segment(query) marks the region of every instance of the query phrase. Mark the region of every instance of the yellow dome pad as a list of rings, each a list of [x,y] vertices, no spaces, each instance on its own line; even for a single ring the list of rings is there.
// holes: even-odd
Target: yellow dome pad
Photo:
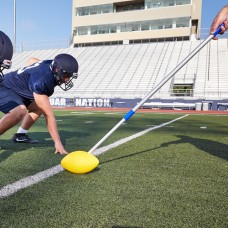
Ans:
[[[86,173],[91,171],[97,167],[99,163],[99,161],[95,156],[84,151],[74,151],[67,155],[61,160],[61,164],[63,168],[73,173],[81,174]]]

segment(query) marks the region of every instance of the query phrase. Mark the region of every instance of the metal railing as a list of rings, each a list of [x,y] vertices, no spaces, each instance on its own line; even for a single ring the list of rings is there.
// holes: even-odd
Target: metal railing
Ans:
[[[73,36],[72,36],[67,39],[62,39],[50,40],[30,41],[32,42],[21,43],[20,46],[16,47],[15,50],[17,52],[29,51],[34,50],[39,50],[52,49],[69,48],[73,43]]]
[[[73,46],[73,42],[74,36],[73,34],[68,38],[64,39],[48,40],[44,40],[34,41],[22,43],[15,48],[15,51],[18,52],[28,51],[35,50],[55,49],[63,48],[67,48]],[[208,36],[210,29],[208,28],[201,28],[200,31],[200,39],[204,39]],[[150,40],[153,42],[159,42],[164,41],[162,42],[169,41],[175,41],[176,38],[168,38],[170,39],[164,38],[164,40],[161,39],[163,38],[156,39],[158,40],[150,38],[147,42],[150,42]],[[227,32],[218,38],[228,38],[228,30]],[[179,40],[185,40],[183,38]],[[103,44],[101,43],[100,43],[101,45]],[[142,42],[143,44],[143,39]]]

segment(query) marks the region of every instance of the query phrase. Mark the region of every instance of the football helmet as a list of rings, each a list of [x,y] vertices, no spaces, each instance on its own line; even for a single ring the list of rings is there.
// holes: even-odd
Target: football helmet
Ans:
[[[68,54],[58,54],[54,59],[52,63],[52,71],[54,75],[56,82],[58,86],[65,91],[66,91],[72,88],[74,84],[73,83],[73,79],[76,79],[78,75],[78,63],[76,59],[72,56]]]
[[[1,31],[0,32],[0,81],[3,80],[4,77],[3,72],[4,69],[9,69],[11,66],[11,61],[13,54],[13,46],[11,41],[7,35]]]

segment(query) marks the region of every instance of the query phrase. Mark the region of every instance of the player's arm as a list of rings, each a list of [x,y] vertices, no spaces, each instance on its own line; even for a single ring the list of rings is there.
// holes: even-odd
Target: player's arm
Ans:
[[[67,154],[67,152],[64,148],[61,142],[57,127],[56,120],[50,104],[49,99],[47,95],[37,94],[38,93],[33,93],[34,95],[35,102],[42,112],[46,120],[47,127],[50,134],[55,144],[56,151],[54,153]]]
[[[221,24],[223,24],[225,25],[221,27],[221,31],[220,34],[223,34],[228,28],[228,5],[225,5],[218,13],[216,17],[214,19],[210,28],[210,33],[213,34]],[[213,39],[217,39],[216,37]]]
[[[26,66],[30,66],[35,63],[40,61],[40,59],[36,58],[32,58],[34,57],[30,58],[29,58],[26,64]]]

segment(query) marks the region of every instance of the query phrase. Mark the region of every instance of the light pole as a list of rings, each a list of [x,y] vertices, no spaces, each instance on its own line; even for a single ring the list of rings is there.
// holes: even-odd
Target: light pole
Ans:
[[[16,51],[16,0],[14,0],[14,51]]]

